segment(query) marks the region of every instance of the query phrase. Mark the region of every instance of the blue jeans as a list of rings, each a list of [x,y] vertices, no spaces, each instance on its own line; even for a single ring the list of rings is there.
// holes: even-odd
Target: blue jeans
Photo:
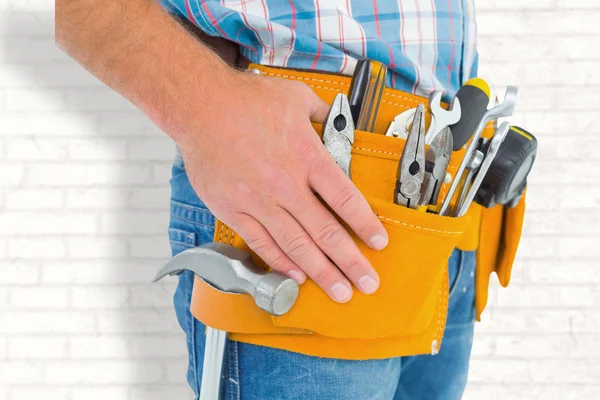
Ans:
[[[449,260],[450,290],[448,320],[440,353],[435,356],[425,355],[377,360],[353,361],[313,357],[281,350],[232,341],[228,341],[225,365],[225,399],[262,400],[280,399],[319,400],[336,399],[368,400],[441,399],[446,400],[461,399],[466,383],[474,328],[474,279],[475,253],[455,250]],[[177,156],[172,170],[171,187],[171,214],[169,237],[173,255],[187,249],[213,240],[215,218],[196,195],[189,182],[181,158]],[[193,273],[187,271],[180,276],[174,300],[178,321],[186,334],[189,357],[188,381],[197,397],[200,389],[205,339],[205,326],[191,315],[189,307],[193,282]]]

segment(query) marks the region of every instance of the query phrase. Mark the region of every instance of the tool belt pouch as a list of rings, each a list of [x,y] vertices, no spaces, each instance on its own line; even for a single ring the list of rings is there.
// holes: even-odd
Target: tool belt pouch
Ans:
[[[192,302],[192,313],[205,324],[229,332],[230,339],[287,350],[315,356],[348,359],[372,359],[435,353],[439,350],[445,327],[448,303],[448,259],[461,238],[471,219],[470,213],[460,218],[446,217],[406,208],[395,204],[393,198],[397,169],[405,141],[401,139],[368,132],[356,131],[352,152],[351,179],[367,200],[389,233],[389,244],[383,251],[374,251],[352,234],[355,242],[379,274],[381,283],[376,294],[366,295],[355,289],[353,299],[344,305],[334,302],[310,279],[301,285],[297,302],[287,314],[276,318],[258,309],[249,296],[222,293],[196,278]],[[303,81],[313,88],[318,95],[331,105],[336,94],[348,92],[350,78],[344,77],[325,78],[319,74],[260,67],[262,74]],[[385,90],[375,131],[383,133],[395,115],[428,100],[391,89]],[[257,266],[269,269],[267,265],[250,250],[242,238],[219,220],[216,226],[214,241],[227,243],[250,252]],[[456,169],[461,160],[457,155],[449,168]],[[315,131],[320,134],[322,126],[314,124]]]
[[[501,285],[505,288],[509,285],[515,257],[521,237],[526,206],[526,191],[517,205],[511,208],[501,205],[488,209],[483,209],[481,216],[479,243],[477,250],[476,299],[477,320],[481,320],[481,315],[487,303],[490,275],[495,272]]]

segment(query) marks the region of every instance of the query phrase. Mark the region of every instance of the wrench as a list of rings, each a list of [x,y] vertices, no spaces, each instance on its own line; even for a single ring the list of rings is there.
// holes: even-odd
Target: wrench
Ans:
[[[432,118],[429,128],[426,134],[425,143],[427,145],[431,145],[436,136],[442,132],[445,128],[455,124],[460,120],[462,112],[461,111],[461,105],[459,99],[455,97],[453,101],[450,109],[446,110],[441,105],[443,92],[438,91],[433,93],[432,97],[430,99],[430,107]]]
[[[505,117],[509,117],[513,114],[517,99],[518,92],[518,88],[514,86],[507,86],[506,93],[503,102],[495,107],[487,111],[483,116],[476,129],[470,144],[456,174],[451,186],[444,200],[440,209],[440,215],[445,215],[452,200],[467,166],[471,159],[478,145],[479,139],[487,123],[492,120]]]

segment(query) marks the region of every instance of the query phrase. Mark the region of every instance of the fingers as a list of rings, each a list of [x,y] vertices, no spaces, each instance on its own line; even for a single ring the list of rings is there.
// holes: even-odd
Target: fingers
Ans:
[[[335,301],[344,303],[350,300],[352,296],[352,287],[346,278],[340,271],[325,255],[301,225],[283,208],[277,206],[266,213],[262,213],[258,218],[273,238],[283,252],[287,254],[291,261],[301,269]]]
[[[244,240],[249,247],[264,261],[273,269],[283,273],[301,284],[306,280],[306,274],[296,266],[275,242],[267,230],[255,219],[248,215],[244,214],[240,214],[237,218],[235,226],[231,226]]]
[[[326,159],[317,161],[309,173],[309,184],[332,209],[335,213],[341,217],[359,237],[373,249],[380,250],[386,247],[388,240],[388,235],[380,220],[373,212],[365,198],[351,181],[337,165],[331,157],[326,157]]]
[[[354,242],[344,226],[318,200],[312,192],[307,189],[305,194],[299,196],[283,205],[306,230],[315,243],[354,284],[359,289],[366,294],[370,294],[376,291],[379,285],[379,278],[376,272]]]

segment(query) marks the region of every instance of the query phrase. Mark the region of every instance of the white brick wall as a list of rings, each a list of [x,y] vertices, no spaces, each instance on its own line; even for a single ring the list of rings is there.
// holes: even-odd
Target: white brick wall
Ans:
[[[172,279],[161,287],[147,283],[169,254],[166,236],[168,196],[167,182],[172,154],[170,141],[131,105],[110,91],[53,46],[53,3],[46,0],[0,0],[0,272],[0,399],[15,400],[25,399],[64,400],[187,398],[185,345],[171,306]],[[477,330],[469,385],[465,399],[600,399],[600,174],[600,157],[594,153],[600,142],[600,54],[596,50],[600,41],[600,3],[594,0],[488,0],[479,2],[481,74],[493,83],[520,85],[520,100],[514,122],[523,124],[540,138],[540,154],[530,184],[528,220],[511,287],[501,291],[493,280],[489,307]]]

